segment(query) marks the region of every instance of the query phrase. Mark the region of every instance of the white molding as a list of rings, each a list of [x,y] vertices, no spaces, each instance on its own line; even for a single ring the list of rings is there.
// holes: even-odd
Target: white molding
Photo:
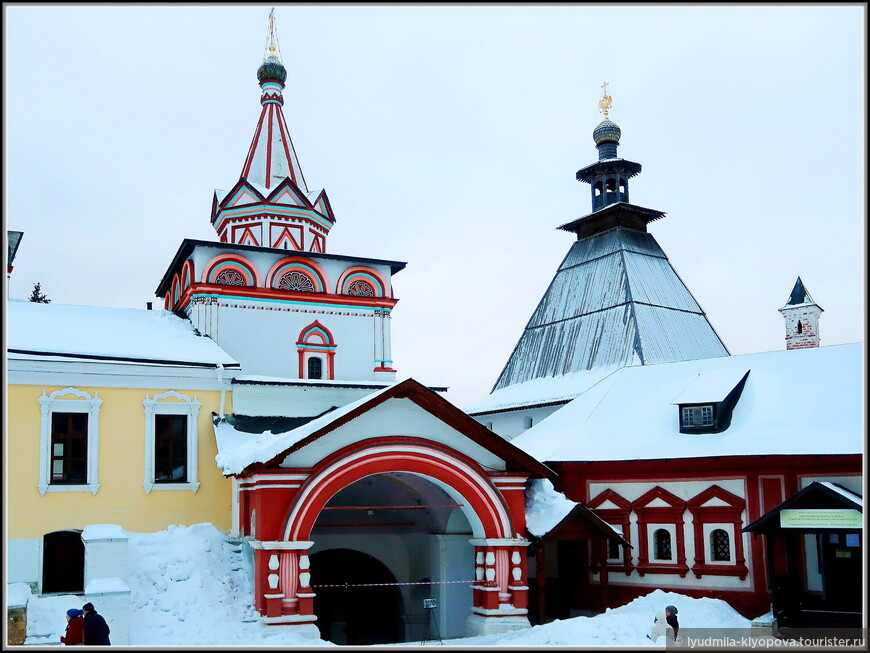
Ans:
[[[198,417],[201,404],[195,394],[192,400],[189,396],[171,390],[155,395],[153,400],[148,393],[143,403],[145,415],[145,444],[143,488],[148,495],[152,490],[165,491],[191,490],[195,494],[200,485],[198,478]],[[155,415],[187,415],[187,483],[156,483],[154,476],[154,442],[155,438],[154,419]],[[164,401],[171,398],[178,401]]]
[[[94,496],[99,489],[98,473],[99,423],[98,417],[102,400],[95,391],[93,396],[74,387],[67,387],[48,394],[44,390],[38,400],[41,408],[39,477],[37,486],[41,496],[48,492],[77,492],[90,491]],[[88,413],[87,458],[87,483],[79,485],[51,484],[51,417],[53,413]],[[62,399],[71,394],[79,399]]]

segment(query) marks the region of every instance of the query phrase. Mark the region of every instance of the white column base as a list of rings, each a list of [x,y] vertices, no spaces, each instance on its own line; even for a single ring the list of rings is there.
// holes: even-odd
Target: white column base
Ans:
[[[519,630],[532,627],[527,617],[523,616],[493,617],[488,617],[472,614],[466,619],[466,628],[467,636],[476,636],[497,634]]]

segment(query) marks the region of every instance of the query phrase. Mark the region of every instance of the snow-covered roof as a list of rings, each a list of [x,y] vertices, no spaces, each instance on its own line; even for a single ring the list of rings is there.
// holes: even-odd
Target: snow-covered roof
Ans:
[[[841,495],[848,500],[862,507],[863,509],[863,497],[835,483],[824,481],[820,481],[820,484]]]
[[[528,532],[536,536],[541,537],[558,525],[578,504],[566,497],[563,493],[556,491],[551,481],[547,479],[533,479],[526,493],[526,525]]]
[[[748,369],[728,367],[724,369],[713,369],[701,371],[690,382],[686,389],[673,400],[673,404],[709,403],[722,402],[737,385],[749,370]]]
[[[396,384],[392,384],[382,389],[327,413],[296,428],[279,434],[274,434],[270,431],[254,434],[238,430],[225,420],[219,421],[214,427],[218,452],[215,458],[217,464],[225,475],[238,474],[251,464],[266,462],[274,458],[306,437],[346,415],[363,404],[386,392]]]
[[[794,454],[855,454],[863,452],[863,408],[865,396],[862,379],[863,342],[850,344],[713,358],[655,365],[626,367],[610,376],[511,441],[541,462],[560,461],[641,460],[722,456]],[[713,434],[680,434],[678,408],[674,403],[701,375],[733,372],[733,379],[746,370],[751,370],[733,412],[731,424],[724,432]]]
[[[107,358],[117,360],[167,362],[214,365],[222,364],[226,367],[238,367],[239,363],[232,358],[210,338],[196,335],[191,323],[166,310],[128,309],[41,303],[10,299],[7,303],[7,351],[17,357],[58,355]]]
[[[580,371],[559,376],[538,378],[496,390],[482,400],[464,407],[465,412],[473,415],[485,412],[517,409],[537,405],[570,401],[606,377],[616,372],[618,368],[611,367]]]

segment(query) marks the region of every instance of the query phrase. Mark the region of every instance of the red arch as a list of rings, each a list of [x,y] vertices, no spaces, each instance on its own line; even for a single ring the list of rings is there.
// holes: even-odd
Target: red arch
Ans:
[[[388,440],[380,440],[363,448],[353,445],[324,460],[302,486],[288,510],[283,531],[284,540],[301,541],[310,539],[311,530],[323,507],[340,490],[365,477],[381,473],[396,472],[413,473],[442,482],[457,491],[479,519],[485,538],[512,538],[514,529],[509,509],[500,492],[477,465],[449,449],[436,447],[424,440],[410,440],[406,438],[399,442]]]

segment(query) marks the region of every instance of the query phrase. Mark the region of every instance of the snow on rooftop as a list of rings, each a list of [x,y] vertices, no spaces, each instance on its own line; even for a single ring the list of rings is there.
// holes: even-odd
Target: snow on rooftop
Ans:
[[[838,493],[850,501],[859,505],[863,508],[863,497],[843,487],[831,482],[825,481],[821,481],[820,483],[829,489]]]
[[[534,479],[527,490],[526,503],[526,523],[528,532],[536,536],[541,537],[556,526],[573,510],[577,503],[567,498],[563,493],[556,491],[551,481],[546,479]]]
[[[334,645],[319,638],[309,639],[289,629],[267,626],[260,622],[253,605],[253,584],[241,546],[210,523],[173,527],[154,533],[130,533],[128,553],[130,600],[129,625],[129,645],[137,647],[239,647],[244,649],[282,646],[303,648]],[[655,614],[671,603],[678,608],[681,628],[725,628],[744,629],[748,637],[751,623],[721,599],[696,598],[657,589],[622,606],[610,609],[596,616],[561,619],[551,623],[510,632],[442,641],[448,647],[527,647],[534,651],[554,646],[623,647],[654,646],[647,638]],[[82,596],[69,594],[46,596],[33,595],[28,584],[7,584],[8,605],[27,605],[27,645],[58,645],[66,626],[65,613],[68,608],[81,608]],[[112,627],[114,618],[110,606],[94,605]],[[405,643],[420,648],[421,641]]]
[[[147,360],[232,365],[239,364],[208,337],[197,336],[191,323],[166,310],[129,309],[41,303],[10,299],[7,303],[7,348],[42,355],[57,354],[130,358]]]
[[[462,408],[467,413],[473,414],[490,411],[515,409],[539,404],[571,400],[621,368],[610,367],[581,371],[553,377],[538,378],[496,390],[485,398]]]
[[[91,524],[84,527],[80,537],[84,541],[124,539],[129,539],[129,533],[119,525],[115,524]]]
[[[863,342],[798,350],[788,350],[625,368],[595,386],[512,440],[513,444],[541,461],[641,460],[722,456],[794,454],[860,454],[863,450],[863,410],[865,393],[862,384]],[[678,408],[672,403],[702,375],[720,370],[751,371],[733,412],[731,424],[724,432],[713,434],[680,434]]]
[[[729,367],[722,369],[713,369],[700,372],[689,384],[672,402],[673,404],[712,403],[724,401],[727,396],[737,385],[749,370],[739,366],[735,368]]]
[[[337,419],[346,415],[361,405],[377,397],[397,384],[394,383],[386,387],[327,413],[294,429],[278,434],[267,431],[257,434],[240,431],[225,421],[219,421],[214,427],[218,452],[214,459],[225,475],[237,474],[253,463],[269,461],[316,431],[330,424]]]

